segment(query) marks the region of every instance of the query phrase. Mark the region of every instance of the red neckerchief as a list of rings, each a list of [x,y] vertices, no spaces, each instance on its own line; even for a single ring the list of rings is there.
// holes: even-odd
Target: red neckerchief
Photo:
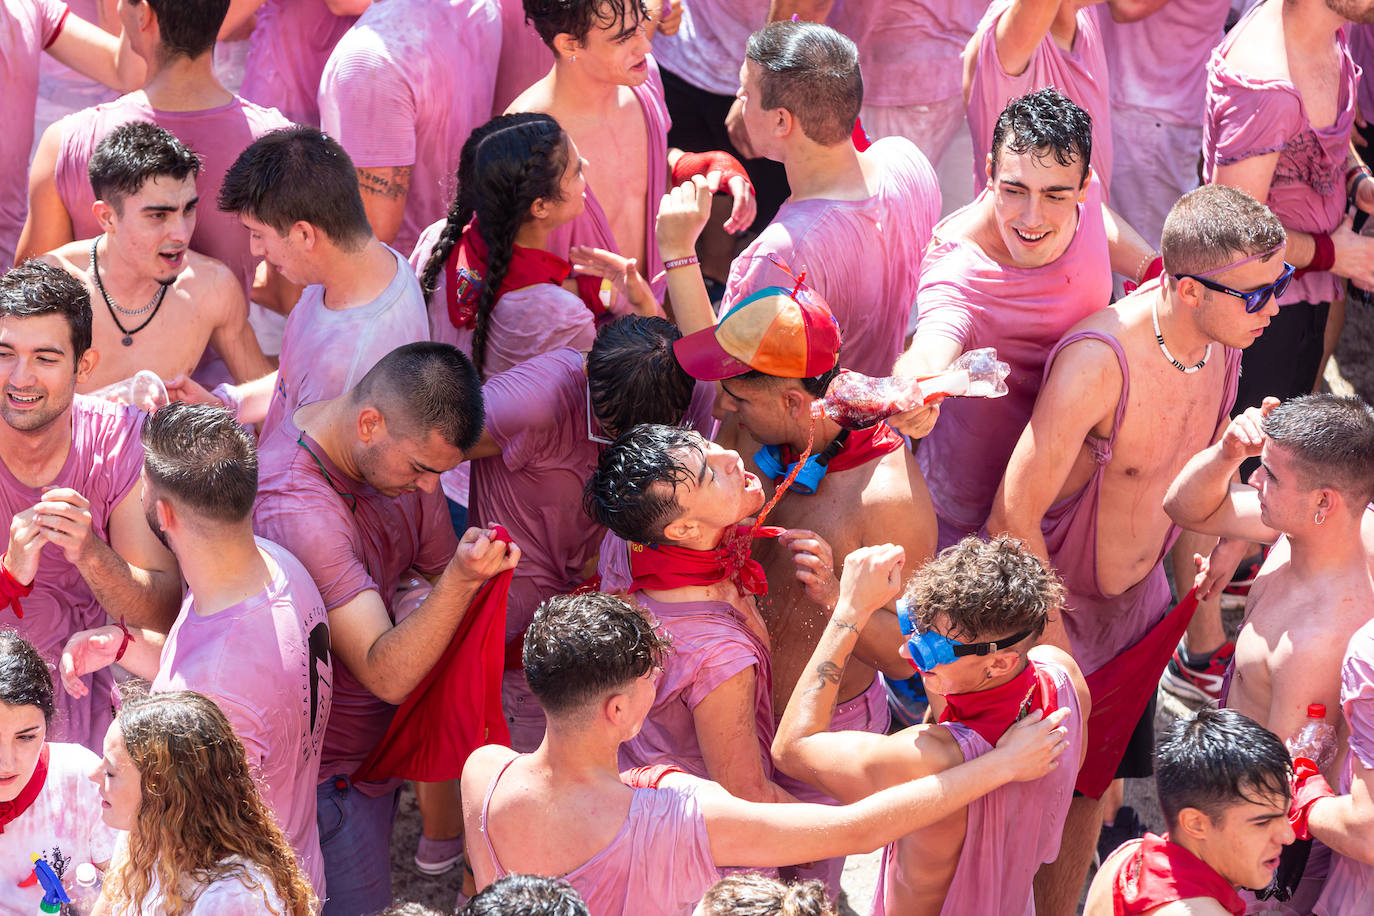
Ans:
[[[1118,870],[1112,886],[1114,916],[1135,916],[1176,901],[1197,898],[1216,899],[1232,916],[1244,916],[1246,905],[1233,886],[1212,868],[1183,847],[1169,841],[1167,834],[1162,837],[1147,833],[1135,850],[1128,854]]]
[[[459,243],[454,246],[445,265],[448,316],[454,328],[471,328],[474,324],[483,281],[487,269],[488,251],[474,218],[464,229]],[[571,274],[571,266],[567,261],[541,249],[513,246],[510,263],[498,293],[498,298],[512,291],[540,283],[559,284]]]
[[[946,695],[947,706],[940,717],[939,722],[954,721],[973,730],[991,745],[995,745],[1010,726],[1032,711],[1039,710],[1047,714],[1058,708],[1057,689],[1049,672],[1031,661],[1009,682],[988,690]]]
[[[906,441],[883,420],[865,429],[851,431],[842,448],[827,464],[827,472],[836,472],[858,467],[904,446]],[[797,461],[798,457],[789,446],[784,444],[780,448],[781,462],[785,468]]]
[[[49,746],[45,743],[41,749],[35,770],[16,798],[8,802],[0,801],[0,834],[3,834],[5,825],[19,817],[32,805],[44,786],[49,767]]]
[[[716,548],[709,550],[694,550],[671,545],[647,545],[629,542],[629,558],[632,581],[629,592],[645,589],[664,590],[687,586],[709,585],[730,579],[743,591],[755,595],[764,595],[767,591],[767,581],[761,565],[750,557],[751,542],[742,543],[742,539],[752,531],[751,527],[742,525],[736,528],[734,537],[727,536]],[[774,526],[761,526],[752,537],[778,537],[786,529]]]

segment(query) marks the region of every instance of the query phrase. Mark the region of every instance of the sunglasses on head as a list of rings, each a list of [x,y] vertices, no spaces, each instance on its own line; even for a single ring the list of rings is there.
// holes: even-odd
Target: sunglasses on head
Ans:
[[[1252,291],[1240,291],[1195,274],[1176,274],[1176,279],[1190,278],[1198,282],[1208,289],[1237,297],[1243,300],[1246,313],[1252,314],[1261,311],[1267,304],[1272,296],[1283,296],[1295,272],[1295,268],[1284,261],[1284,269],[1278,278],[1272,283]],[[1227,269],[1238,265],[1230,265]]]
[[[1010,647],[1030,636],[1032,631],[1026,630],[1004,639],[974,643],[964,643],[930,630],[917,631],[913,620],[909,601],[904,598],[897,602],[897,615],[902,634],[908,637],[906,643],[912,666],[921,672],[927,672],[938,666],[950,663],[960,657],[975,655],[982,656]]]

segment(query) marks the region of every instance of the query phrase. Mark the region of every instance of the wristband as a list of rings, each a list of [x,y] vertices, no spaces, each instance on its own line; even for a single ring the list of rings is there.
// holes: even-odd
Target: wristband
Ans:
[[[1318,770],[1314,762],[1308,758],[1299,757],[1293,760],[1292,797],[1288,818],[1297,838],[1303,840],[1312,838],[1307,822],[1311,806],[1318,800],[1336,795]]]
[[[695,254],[685,257],[665,261],[663,266],[665,271],[681,267],[699,264],[699,258]]]
[[[1367,167],[1360,165],[1356,165],[1347,170],[1345,177],[1348,197],[1354,198],[1358,189],[1360,182],[1371,177],[1371,173]]]
[[[743,166],[735,157],[726,152],[717,150],[703,153],[684,152],[672,167],[672,180],[675,187],[691,180],[694,175],[706,176],[713,171],[718,171],[722,174],[718,193],[729,193],[729,181],[735,177],[741,177],[751,193],[755,190]]]
[[[1312,237],[1314,245],[1314,252],[1311,260],[1302,272],[1321,272],[1330,270],[1335,261],[1334,246],[1329,233],[1313,233]]]
[[[119,662],[125,654],[129,646],[133,642],[133,638],[125,623],[125,619],[122,615],[116,624],[123,633],[123,640],[119,648],[116,653],[114,661]]]
[[[236,386],[226,382],[215,387],[210,393],[224,403],[225,407],[232,413],[236,421],[241,411],[244,398]]]
[[[28,597],[32,591],[34,584],[24,585],[18,581],[4,563],[8,554],[0,555],[0,607],[12,607],[17,618],[22,619],[24,616],[20,598]]]

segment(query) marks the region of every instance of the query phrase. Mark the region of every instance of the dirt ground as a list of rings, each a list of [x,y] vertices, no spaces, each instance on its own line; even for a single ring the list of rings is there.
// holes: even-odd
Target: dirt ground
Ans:
[[[393,895],[398,904],[389,912],[401,916],[434,916],[451,913],[458,888],[456,872],[435,879],[419,874],[415,869],[412,860],[419,833],[419,817],[413,792],[406,788],[393,837]],[[1374,308],[1352,306],[1334,359],[1327,369],[1325,377],[1327,387],[1337,393],[1356,393],[1374,403]],[[841,909],[841,916],[867,913],[878,871],[879,853],[850,857],[843,878],[845,897],[856,905]],[[1163,826],[1152,779],[1128,780],[1126,799],[1153,830],[1162,830]],[[1162,729],[1178,707],[1161,703],[1156,721],[1157,729]],[[1225,615],[1232,634],[1239,623],[1239,607],[1233,607]]]

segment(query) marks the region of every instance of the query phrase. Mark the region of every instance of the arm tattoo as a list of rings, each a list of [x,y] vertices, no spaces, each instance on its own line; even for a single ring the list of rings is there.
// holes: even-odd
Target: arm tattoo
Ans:
[[[821,691],[827,683],[837,685],[841,679],[842,668],[829,659],[817,665],[814,672],[818,680],[816,685],[808,689],[807,693]]]
[[[361,168],[357,169],[360,191],[394,199],[404,198],[408,193],[411,181],[412,166],[395,166],[395,167],[375,169]]]
[[[842,621],[836,621],[832,617],[831,624],[837,628],[855,633],[856,635],[860,632],[857,627],[850,623]]]

